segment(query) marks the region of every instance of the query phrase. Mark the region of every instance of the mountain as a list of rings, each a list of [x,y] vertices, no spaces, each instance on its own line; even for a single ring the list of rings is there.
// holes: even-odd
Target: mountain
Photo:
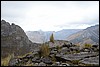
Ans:
[[[1,57],[7,57],[9,53],[10,54],[14,53],[15,55],[16,56],[25,54],[29,52],[34,48],[35,48],[35,47],[34,43],[31,42],[26,35],[24,31],[20,26],[16,25],[13,23],[10,25],[9,22],[4,21],[6,20],[1,20]]]
[[[94,25],[96,26],[92,26],[85,29],[76,33],[69,36],[68,36],[66,40],[67,40],[76,44],[83,44],[87,43],[94,44],[99,44],[99,25]]]
[[[68,36],[81,30],[83,29],[64,29],[56,32],[54,31],[44,31],[38,30],[40,31],[26,31],[26,34],[28,37],[32,42],[41,43],[49,41],[49,39],[52,33],[54,34],[54,39],[57,40],[65,40],[66,38],[66,36]]]
[[[44,32],[34,31],[27,31],[26,34],[31,41],[34,42],[38,43],[42,43],[44,39]]]
[[[55,39],[58,40],[66,40],[66,36],[67,38],[68,36],[81,30],[83,29],[64,29],[59,31],[58,31],[55,33],[54,34]]]

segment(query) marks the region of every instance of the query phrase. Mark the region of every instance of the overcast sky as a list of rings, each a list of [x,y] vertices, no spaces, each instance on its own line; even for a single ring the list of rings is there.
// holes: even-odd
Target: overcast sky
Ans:
[[[57,31],[63,29],[84,29],[90,26],[97,24],[99,24],[99,1],[1,1],[1,20],[3,19],[7,21],[7,22],[14,23],[20,26],[26,31],[33,31],[40,30],[40,29],[44,31]]]

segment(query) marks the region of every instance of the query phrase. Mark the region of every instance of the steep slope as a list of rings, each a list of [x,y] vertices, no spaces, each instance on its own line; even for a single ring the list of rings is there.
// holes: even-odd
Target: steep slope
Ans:
[[[66,40],[66,37],[77,32],[83,30],[81,29],[63,29],[59,31],[58,31],[55,33],[54,34],[56,40]],[[60,35],[60,36],[59,37],[59,35]]]
[[[82,44],[86,43],[95,44],[99,44],[99,25],[94,25],[96,26],[92,26],[85,29],[76,33],[69,36],[69,38],[68,36],[66,40],[70,41],[77,44]]]
[[[16,25],[13,23],[11,25],[7,22],[4,20],[2,20],[1,23],[1,57],[5,57],[9,54],[15,53],[14,54],[16,55],[14,56],[22,55],[31,51],[35,46],[28,38],[25,33],[24,31],[20,26]]]

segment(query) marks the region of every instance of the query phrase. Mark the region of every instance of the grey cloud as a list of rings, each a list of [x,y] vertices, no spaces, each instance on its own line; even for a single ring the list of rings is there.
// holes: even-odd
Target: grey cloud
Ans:
[[[99,24],[99,20],[97,19],[93,19],[95,20],[91,20],[87,22],[87,21],[74,22],[68,23],[67,22],[63,24],[59,25],[55,25],[55,27],[63,28],[66,27],[70,27],[75,25],[76,27],[80,25],[94,25]]]
[[[23,19],[24,22],[25,17],[24,19],[26,12],[29,10],[27,9],[33,8],[34,10],[34,7],[38,9],[37,6],[39,7],[46,6],[51,6],[51,8],[53,7],[57,7],[60,11],[61,8],[62,12],[64,8],[66,11],[67,7],[70,11],[71,8],[74,8],[74,6],[80,9],[83,8],[81,9],[86,9],[88,6],[88,8],[92,6],[100,6],[98,4],[100,3],[97,1],[91,2],[93,1],[72,1],[74,2],[70,1],[8,1],[10,2],[6,1],[1,1],[1,17],[10,21],[13,21],[19,23],[21,22],[17,22],[22,19]],[[84,18],[82,21],[75,22],[77,21],[73,22],[68,22],[68,24],[66,20],[65,24],[57,25],[55,25],[55,27],[59,27],[62,28],[67,27],[71,27],[73,25],[77,26],[83,24],[89,25],[94,24],[100,23],[99,22],[99,14],[98,16],[99,12],[98,14],[99,10],[96,14],[95,12],[95,17],[94,15],[90,16],[88,14],[89,18],[85,17]],[[39,17],[43,16],[44,15],[39,15]],[[55,17],[54,19],[58,19],[59,21],[59,19]],[[92,18],[94,19],[91,19]],[[52,20],[51,21],[52,23]]]

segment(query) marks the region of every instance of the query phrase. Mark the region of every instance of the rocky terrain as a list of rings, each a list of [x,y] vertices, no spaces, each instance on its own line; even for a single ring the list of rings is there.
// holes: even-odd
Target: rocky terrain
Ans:
[[[95,44],[99,45],[99,25],[94,25],[96,26],[92,26],[85,29],[76,33],[71,35],[67,37],[66,36],[66,40],[67,40],[75,44],[82,44],[80,45],[87,43],[91,44]]]
[[[40,53],[41,50],[39,49],[35,50],[30,53],[23,56],[24,57],[17,58],[19,57],[14,58],[9,62],[9,66],[99,66],[99,46],[97,45],[92,45],[92,47],[88,48],[80,48],[80,47],[75,45],[68,41],[58,40],[60,41],[55,40],[55,43],[49,42],[48,42],[44,44],[54,45],[56,46],[51,47],[53,46],[48,46],[50,51],[50,53],[46,56],[42,56]],[[56,43],[57,45],[59,41],[60,43],[59,45],[61,46],[56,45]],[[43,50],[46,51],[46,49]],[[41,45],[40,47],[42,47]]]
[[[10,25],[9,22],[4,21],[6,20],[2,20],[1,23],[1,57],[3,58],[8,56],[8,54],[10,54],[14,53],[15,56],[22,55],[27,53],[34,49],[34,46],[36,49],[37,44],[32,43],[28,38],[25,33],[24,31],[20,26],[16,25],[13,23]]]

